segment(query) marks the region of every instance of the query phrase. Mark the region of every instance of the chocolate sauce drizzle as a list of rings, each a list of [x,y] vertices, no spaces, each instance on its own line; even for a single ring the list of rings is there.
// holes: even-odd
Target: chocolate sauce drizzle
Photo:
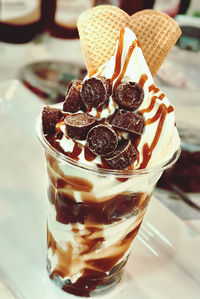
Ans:
[[[56,212],[56,221],[63,224],[70,224],[74,242],[79,245],[78,249],[73,247],[73,243],[67,239],[67,230],[66,233],[66,242],[65,246],[58,244],[48,227],[47,232],[48,247],[51,251],[53,256],[56,255],[57,263],[53,269],[49,265],[50,277],[53,280],[59,276],[66,281],[61,289],[67,292],[76,295],[89,297],[92,291],[96,289],[99,285],[103,286],[111,284],[121,277],[121,271],[128,258],[122,259],[129,248],[139,229],[150,198],[150,194],[125,192],[114,196],[102,198],[97,200],[92,194],[93,185],[86,179],[68,176],[64,175],[60,169],[58,163],[54,158],[47,154],[48,168],[49,177],[51,182],[48,195],[50,204],[54,205]],[[133,216],[137,216],[137,221],[130,230],[124,232],[123,238],[118,240],[113,244],[105,248],[101,246],[104,241],[104,230],[106,230],[106,225],[116,225],[122,221]],[[69,278],[73,273],[76,274],[76,265],[81,268],[82,275],[73,283]],[[74,197],[73,192],[79,190],[82,202],[76,202]],[[79,223],[85,226],[80,232]]]

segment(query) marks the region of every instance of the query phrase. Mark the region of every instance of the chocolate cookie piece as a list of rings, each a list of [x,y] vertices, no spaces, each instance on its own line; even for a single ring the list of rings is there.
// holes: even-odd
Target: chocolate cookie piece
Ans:
[[[127,110],[131,110],[133,111],[137,109],[141,104],[144,98],[144,92],[142,88],[138,83],[132,82],[121,82],[123,83],[119,84],[116,90],[115,95],[115,99],[121,108],[123,108]]]
[[[87,139],[89,149],[95,154],[98,155],[102,156],[106,156],[113,152],[117,147],[118,142],[118,138],[116,133],[111,126],[103,124],[99,124],[94,127],[88,132]]]
[[[74,113],[78,111],[83,107],[83,103],[81,98],[80,95],[80,90],[82,86],[82,84],[80,80],[74,80],[70,82],[66,95],[65,100],[63,104],[63,111],[68,112]]]
[[[133,163],[137,158],[137,152],[135,148],[130,140],[126,139],[127,140],[122,140],[119,144],[117,148],[113,153],[108,156],[105,157],[105,161],[114,169],[121,170],[125,169]]]
[[[69,137],[73,139],[83,140],[87,138],[86,137],[88,132],[95,123],[95,119],[92,115],[85,113],[75,113],[77,114],[72,114],[67,116],[65,119],[67,133],[68,137]]]
[[[110,80],[104,77],[105,76],[100,76],[98,77],[93,77],[85,81],[82,86],[81,93],[81,97],[85,105],[90,108],[92,107],[96,107],[97,108],[102,106],[108,100],[110,95],[111,95],[112,90],[111,89],[111,85]]]
[[[143,130],[144,124],[144,119],[142,115],[135,113],[134,112],[121,109],[119,109],[114,115],[113,119],[112,119],[111,123],[115,128],[133,133],[140,135],[141,135]]]
[[[56,131],[56,124],[62,119],[63,115],[60,109],[49,107],[51,106],[46,106],[43,108],[42,115],[42,125],[44,134],[53,135]]]

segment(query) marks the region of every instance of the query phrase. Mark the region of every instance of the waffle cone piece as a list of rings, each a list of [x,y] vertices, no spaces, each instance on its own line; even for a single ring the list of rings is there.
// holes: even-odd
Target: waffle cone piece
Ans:
[[[167,56],[170,51],[175,44],[181,34],[181,31],[177,23],[170,17],[167,14],[149,9],[134,13],[130,18],[129,28],[135,33],[141,45],[143,54],[151,72],[152,76],[155,76],[160,67],[163,63]]]
[[[78,29],[81,43],[82,50],[88,72],[91,73],[95,72],[100,66],[109,60],[114,53],[117,40],[118,39],[120,30],[124,27],[128,26],[129,20],[129,15],[120,9],[114,6],[106,5],[101,5],[93,8],[83,13],[79,18],[77,24]]]
[[[155,76],[158,70],[164,61],[171,49],[175,44],[181,33],[180,28],[174,20],[166,14],[152,10],[144,10],[134,14],[131,17],[119,8],[109,5],[99,5],[85,12],[79,17],[77,25],[79,33],[82,49],[86,64],[87,69],[90,75],[96,72],[101,65],[108,61],[115,51],[116,42],[119,36],[120,30],[125,27],[129,27],[136,35],[141,45],[144,57],[153,76]]]

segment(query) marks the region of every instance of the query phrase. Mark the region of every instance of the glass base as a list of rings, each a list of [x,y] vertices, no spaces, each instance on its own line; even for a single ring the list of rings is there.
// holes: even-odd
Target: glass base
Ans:
[[[129,257],[127,257],[117,265],[105,276],[105,273],[94,271],[89,271],[83,275],[79,278],[78,278],[76,282],[72,283],[70,279],[62,279],[57,273],[53,274],[51,267],[51,263],[49,259],[47,259],[47,271],[50,278],[56,286],[64,291],[77,296],[86,297],[100,296],[113,290],[120,281],[122,277],[124,271],[124,267]],[[101,278],[96,279],[97,275]]]

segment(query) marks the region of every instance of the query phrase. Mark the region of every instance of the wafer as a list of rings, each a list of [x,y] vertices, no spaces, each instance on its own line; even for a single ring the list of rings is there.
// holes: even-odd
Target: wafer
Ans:
[[[78,29],[81,43],[82,50],[84,57],[87,69],[89,73],[95,72],[98,68],[100,66],[109,60],[114,53],[117,40],[118,39],[120,30],[124,27],[128,26],[129,20],[129,15],[117,7],[109,5],[101,5],[93,8],[83,13],[79,18],[77,24]]]
[[[129,28],[135,33],[140,43],[142,48],[143,54],[151,72],[152,76],[155,76],[160,67],[163,63],[167,56],[170,51],[175,44],[181,33],[181,31],[177,23],[170,17],[167,14],[149,9],[134,13],[130,18]]]
[[[153,76],[155,76],[158,70],[164,61],[171,49],[173,47],[181,33],[181,31],[177,23],[170,17],[164,13],[148,9],[135,13],[131,17],[126,13],[117,7],[108,5],[100,5],[85,12],[79,17],[77,25],[78,27],[82,49],[89,75],[95,73],[99,66],[107,62],[114,53],[117,40],[121,29],[128,26],[136,35],[141,45],[144,57]]]

